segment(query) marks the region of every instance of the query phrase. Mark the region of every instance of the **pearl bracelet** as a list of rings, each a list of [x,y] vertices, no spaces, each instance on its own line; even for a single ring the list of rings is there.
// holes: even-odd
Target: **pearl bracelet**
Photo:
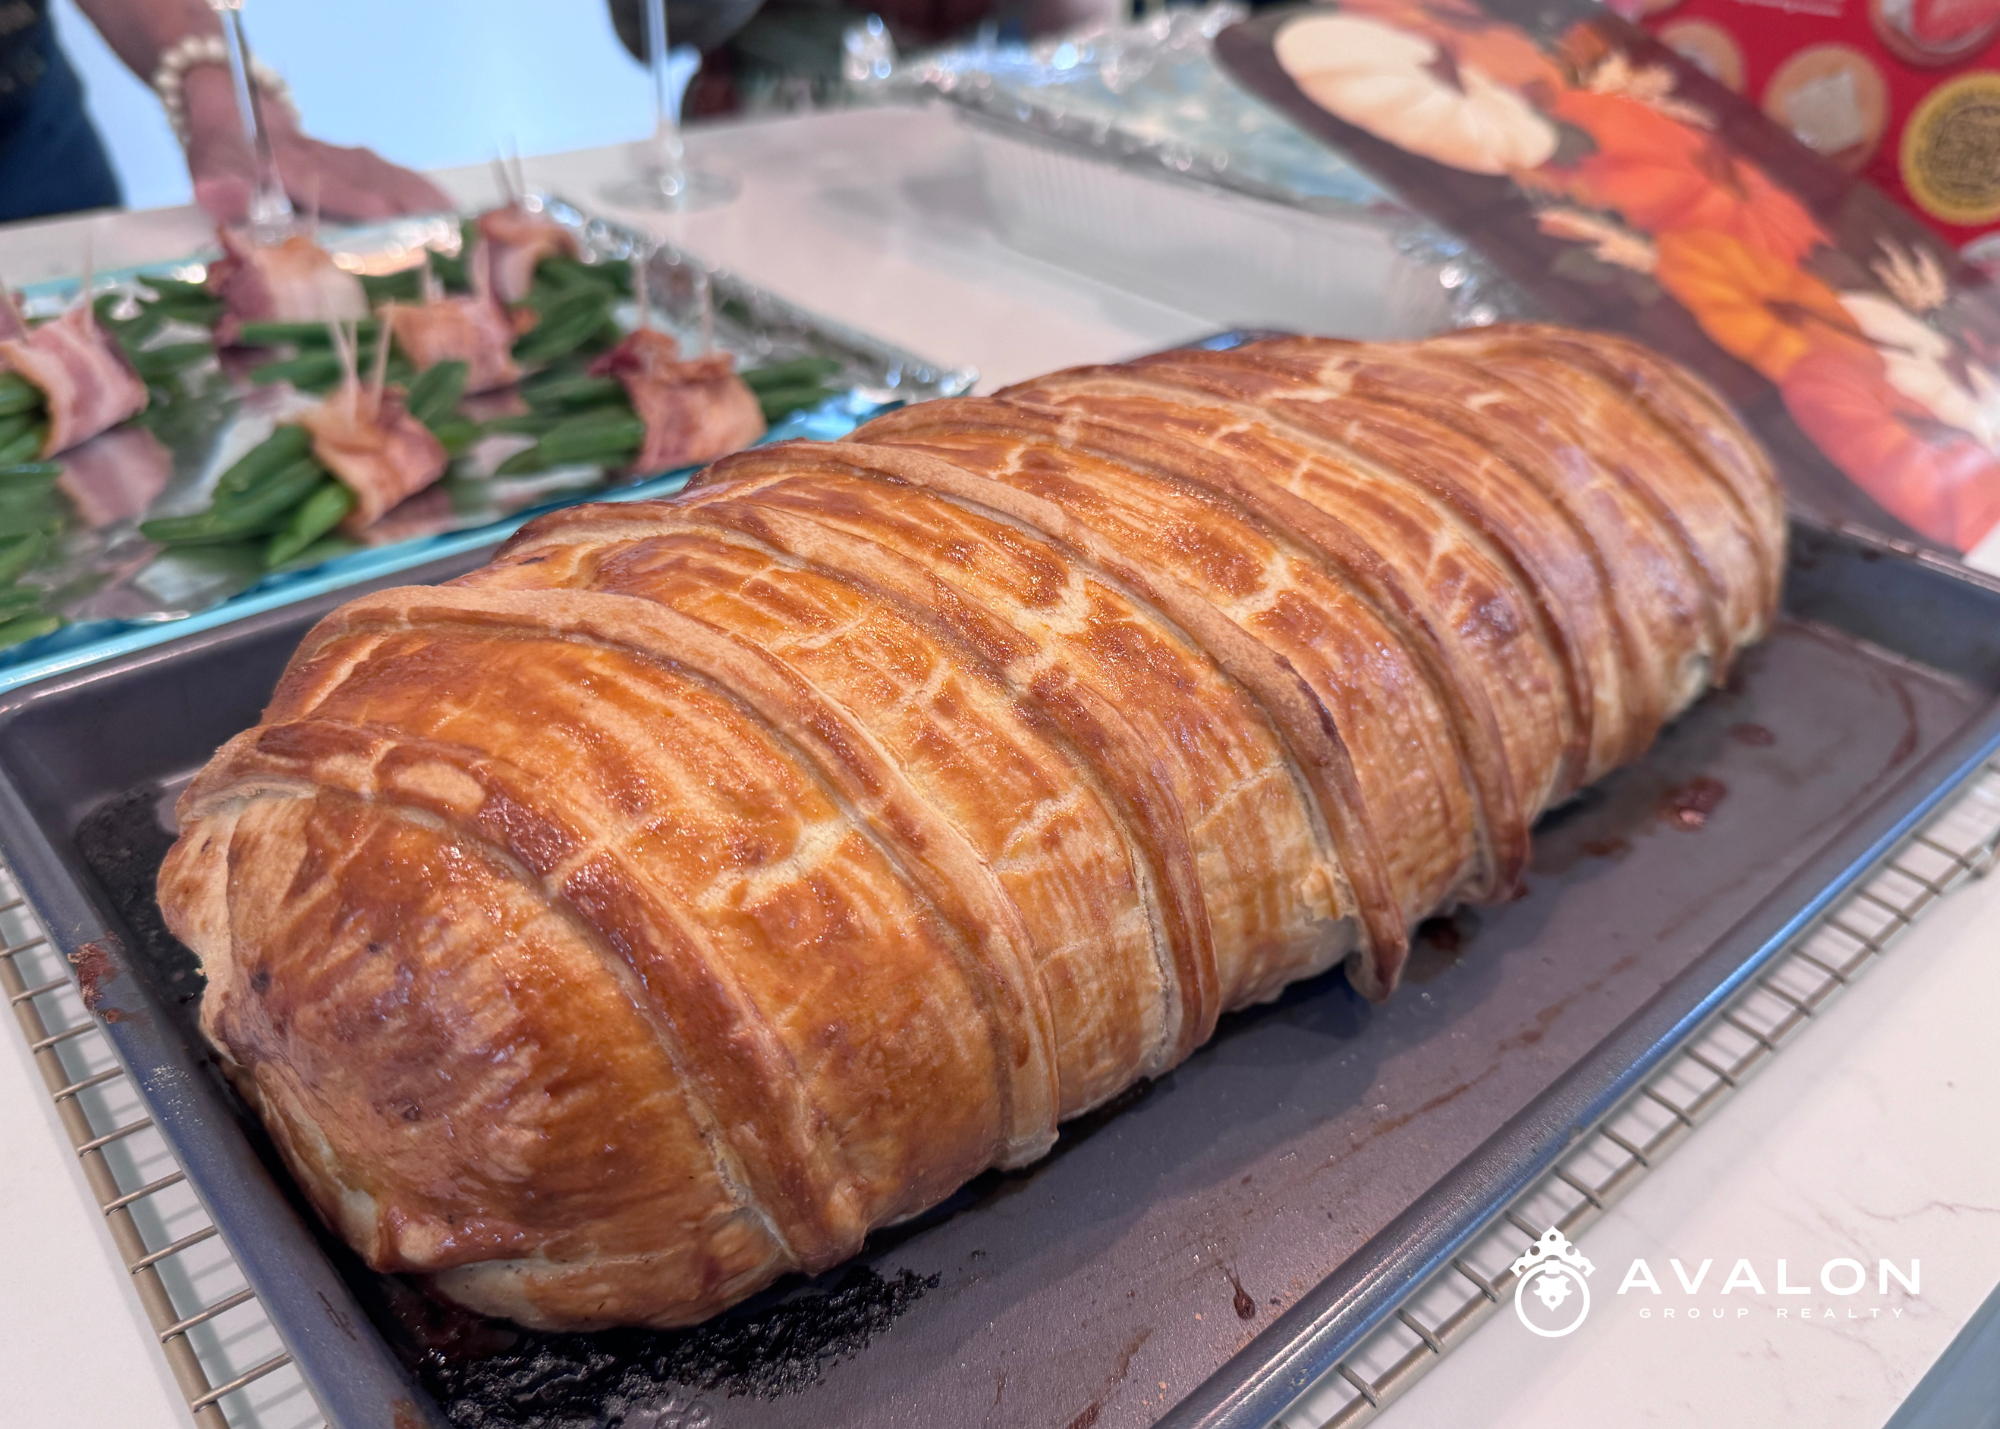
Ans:
[[[162,54],[150,83],[162,104],[169,123],[183,149],[190,143],[183,80],[188,70],[205,65],[229,66],[229,53],[225,39],[218,34],[185,36]],[[280,105],[296,124],[299,114],[288,85],[278,73],[253,55],[248,63],[252,82],[265,98]]]

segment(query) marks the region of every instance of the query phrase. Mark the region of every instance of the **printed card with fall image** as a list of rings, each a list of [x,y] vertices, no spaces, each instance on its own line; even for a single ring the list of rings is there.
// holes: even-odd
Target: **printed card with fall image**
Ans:
[[[1655,40],[1588,0],[1347,0],[1263,13],[1220,34],[1215,54],[1242,84],[1342,151],[1417,208],[1458,231],[1565,322],[1624,332],[1701,371],[1760,432],[1779,464],[1795,509],[1824,525],[1852,524],[1959,556],[1972,566],[2000,575],[2000,294],[1915,218]]]

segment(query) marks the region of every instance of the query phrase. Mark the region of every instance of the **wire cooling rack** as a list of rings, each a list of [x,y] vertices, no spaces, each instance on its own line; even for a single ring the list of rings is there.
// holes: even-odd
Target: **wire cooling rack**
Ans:
[[[8,870],[0,869],[0,985],[101,1211],[109,1237],[126,1266],[169,1369],[199,1429],[313,1429],[325,1420],[282,1344],[150,1118],[95,1019],[84,1007],[70,967],[49,942]]]
[[[1903,845],[1870,881],[1820,921],[1537,1185],[1501,1213],[1468,1251],[1410,1295],[1383,1327],[1276,1419],[1270,1429],[1350,1429],[1367,1422],[1496,1311],[1513,1291],[1512,1261],[1550,1225],[1573,1237],[1610,1207],[1952,889],[1992,868],[2000,845],[2000,760],[1984,768],[1940,815]],[[0,988],[6,996],[173,1375],[199,1429],[315,1429],[325,1419],[78,994],[72,971],[49,943],[9,872],[0,866]]]
[[[1900,847],[1866,883],[1812,926],[1759,978],[1752,981],[1550,1172],[1499,1214],[1465,1252],[1415,1290],[1371,1336],[1274,1420],[1271,1429],[1352,1429],[1371,1420],[1504,1305],[1515,1289],[1514,1262],[1552,1225],[1572,1240],[1656,1166],[1754,1073],[1779,1053],[1947,893],[1993,869],[2000,846],[2000,760],[1983,768],[1941,813]]]

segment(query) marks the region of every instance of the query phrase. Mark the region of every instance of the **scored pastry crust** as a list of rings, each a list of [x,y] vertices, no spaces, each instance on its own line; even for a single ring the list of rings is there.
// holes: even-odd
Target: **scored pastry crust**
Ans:
[[[441,587],[380,591],[337,610],[307,636],[259,725],[230,741],[188,789],[160,886],[162,910],[208,973],[202,1024],[319,1211],[377,1268],[418,1272],[465,1305],[541,1327],[695,1323],[792,1269],[823,1270],[989,1166],[1025,1165],[1049,1148],[1059,1122],[1188,1057],[1227,1012],[1340,963],[1369,998],[1394,990],[1414,921],[1463,899],[1510,897],[1526,865],[1533,818],[1646,747],[1773,619],[1784,552],[1783,506],[1763,454],[1711,391],[1639,346],[1598,335],[1516,326],[1393,346],[1289,338],[1057,373],[989,397],[940,400],[881,416],[841,443],[790,443],[725,458],[678,500],[572,507],[526,526],[488,567]]]

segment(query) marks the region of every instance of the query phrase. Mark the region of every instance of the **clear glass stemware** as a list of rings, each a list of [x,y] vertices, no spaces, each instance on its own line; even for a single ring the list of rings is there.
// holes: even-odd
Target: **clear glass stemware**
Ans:
[[[277,166],[264,115],[262,98],[252,78],[251,58],[242,18],[243,0],[207,0],[222,26],[236,100],[253,157],[254,179],[247,212],[252,238],[260,244],[276,243],[291,235],[296,216]]]
[[[686,165],[679,118],[686,81],[676,82],[670,55],[666,0],[642,0],[647,58],[655,109],[655,132],[641,150],[635,175],[606,187],[605,196],[623,207],[679,212],[714,207],[735,197],[739,186],[731,178]]]

